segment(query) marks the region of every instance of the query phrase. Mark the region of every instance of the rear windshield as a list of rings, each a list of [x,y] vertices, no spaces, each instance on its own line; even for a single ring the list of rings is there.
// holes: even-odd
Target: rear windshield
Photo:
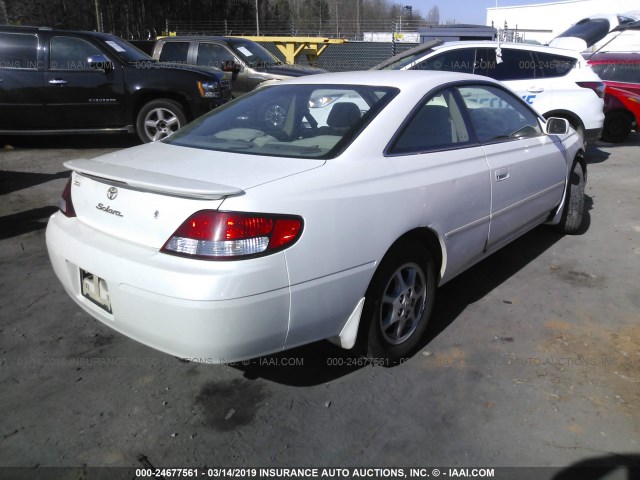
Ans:
[[[259,89],[225,105],[196,120],[167,139],[166,143],[183,146],[225,152],[282,157],[311,158],[332,158],[348,146],[351,142],[373,118],[398,92],[397,88],[350,85],[290,85],[282,84]]]
[[[610,32],[610,22],[606,19],[583,19],[558,36],[559,37],[574,37],[584,40],[589,47],[601,40]]]
[[[609,81],[640,84],[640,59],[636,60],[630,59],[629,60],[612,63],[600,63],[592,65],[592,68],[602,80]]]

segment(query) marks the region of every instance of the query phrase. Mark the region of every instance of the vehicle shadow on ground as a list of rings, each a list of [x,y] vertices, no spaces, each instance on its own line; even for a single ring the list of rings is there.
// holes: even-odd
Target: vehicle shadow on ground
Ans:
[[[54,174],[8,171],[4,171],[0,170],[0,195],[8,194],[17,191],[54,180],[64,178],[68,178],[70,175],[70,171],[62,171]]]
[[[564,235],[547,226],[540,226],[508,245],[446,284],[437,291],[436,302],[425,337],[416,350],[420,351],[456,320],[469,305],[478,301],[534,260],[560,240]],[[249,379],[261,378],[270,381],[291,386],[312,386],[338,379],[370,364],[358,356],[355,351],[341,349],[325,340],[251,361],[232,365],[243,372],[245,377]],[[590,211],[593,207],[593,199],[585,195],[585,219],[578,235],[585,233],[590,225]]]
[[[45,228],[49,217],[58,210],[58,207],[52,206],[45,206],[13,214],[0,217],[0,239],[7,239],[35,231],[40,230]]]
[[[608,152],[601,150],[598,145],[590,145],[587,149],[585,153],[585,159],[587,164],[596,164],[605,162],[609,158],[611,154]]]
[[[561,239],[564,235],[546,226],[541,226],[526,234],[522,237],[498,251],[438,289],[434,308],[428,329],[420,348],[424,348],[428,344],[447,328],[466,308],[484,297],[550,248]],[[505,303],[510,300],[504,299]]]
[[[118,148],[126,148],[141,144],[137,136],[130,134],[122,134],[93,135],[26,136],[4,136],[0,138],[0,152],[3,147],[5,149],[89,149]]]
[[[602,480],[615,478],[627,480],[640,480],[640,455],[636,454],[615,454],[608,456],[589,458],[576,463],[563,470],[554,476],[551,480]]]

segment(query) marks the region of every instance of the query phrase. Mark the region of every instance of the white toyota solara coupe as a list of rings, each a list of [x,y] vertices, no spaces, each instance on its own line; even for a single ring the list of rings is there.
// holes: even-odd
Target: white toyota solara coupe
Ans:
[[[52,216],[47,227],[47,245],[53,268],[68,294],[87,312],[110,327],[142,343],[176,356],[209,363],[249,359],[326,338],[347,349],[357,346],[364,355],[394,361],[412,353],[425,329],[433,306],[436,288],[540,223],[556,224],[565,233],[575,233],[582,224],[586,170],[580,139],[564,119],[543,119],[518,97],[493,79],[457,73],[414,71],[380,71],[307,76],[256,90],[202,117],[162,142],[139,146],[89,160],[75,160],[64,163],[73,172],[61,198],[60,211]],[[323,94],[354,100],[334,103],[315,120],[310,102]],[[277,103],[281,108],[281,122],[266,122],[264,111]]]

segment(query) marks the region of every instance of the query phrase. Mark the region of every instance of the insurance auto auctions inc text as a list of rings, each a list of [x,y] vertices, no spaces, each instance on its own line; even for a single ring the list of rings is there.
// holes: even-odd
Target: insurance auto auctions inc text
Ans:
[[[494,468],[446,468],[442,469],[434,468],[321,468],[294,468],[290,469],[284,468],[259,468],[259,476],[265,478],[367,478],[371,479],[378,478],[428,478],[449,477],[457,478],[460,477],[480,477],[491,478],[495,476]]]

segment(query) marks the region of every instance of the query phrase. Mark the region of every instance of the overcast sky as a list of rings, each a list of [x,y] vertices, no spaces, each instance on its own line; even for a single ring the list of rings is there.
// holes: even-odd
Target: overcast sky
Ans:
[[[457,23],[486,24],[486,8],[496,6],[496,0],[397,0],[393,0],[397,3],[404,5],[410,5],[424,16],[434,6],[438,5],[440,13],[440,21],[443,23],[449,20],[453,20]],[[533,0],[497,0],[497,6],[507,6],[548,3],[552,0],[539,1]]]

